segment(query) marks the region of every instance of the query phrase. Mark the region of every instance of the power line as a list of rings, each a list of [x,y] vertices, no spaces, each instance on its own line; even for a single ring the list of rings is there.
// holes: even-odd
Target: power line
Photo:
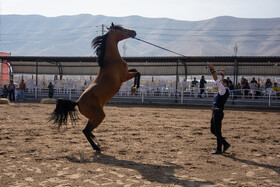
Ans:
[[[132,29],[147,30],[151,31],[155,30],[164,31],[184,31],[203,32],[251,32],[270,31],[279,31],[280,29],[280,28],[269,28],[249,29],[197,29],[191,28],[187,29],[183,28],[161,28],[143,27],[132,27]],[[92,32],[92,28],[96,28],[97,32],[98,31],[100,26],[102,27],[102,31],[101,31],[104,35],[105,30],[105,26],[103,23],[102,25],[92,26],[77,27],[65,28],[58,29],[50,28],[51,32],[63,32],[69,30],[73,31],[76,30],[83,30],[81,31],[80,31],[76,33]],[[32,31],[24,31],[24,33],[37,33],[36,29],[32,27]],[[16,32],[18,33],[4,33],[4,35],[17,35],[21,33]],[[83,31],[86,30],[87,30],[90,29],[90,31]],[[43,30],[46,32],[49,32],[45,30]]]
[[[132,27],[132,29],[136,29],[151,30],[162,30],[179,31],[204,31],[202,32],[207,31],[211,32],[224,31],[226,32],[231,31],[238,31],[236,32],[244,31],[248,32],[255,31],[259,32],[260,31],[271,31],[276,30],[276,31],[280,30],[280,28],[266,28],[250,29],[202,29],[186,28],[165,28],[161,27],[163,28],[141,27]]]
[[[231,35],[233,34],[224,35],[216,34],[218,35],[200,34],[186,34],[188,33],[181,35],[183,34],[174,34],[156,33],[143,33],[141,32],[137,34],[139,35],[143,35],[148,36],[148,35],[159,36],[176,37],[182,36],[187,37],[187,36],[194,37],[201,37],[205,36],[210,37],[219,37],[223,38],[223,37],[227,38],[240,37],[273,37],[271,36],[279,37],[280,35],[280,34],[244,34],[237,34]],[[68,33],[68,35],[72,35],[70,36],[77,35],[83,33],[95,33],[91,31],[83,31],[85,32],[72,33]],[[10,33],[8,34],[4,33],[4,34],[2,33],[3,36],[12,36],[16,35],[18,36],[21,34],[19,33],[13,33],[15,34]],[[104,34],[104,27],[102,27],[102,34]],[[96,32],[98,32],[97,30]],[[38,33],[37,35],[39,35]],[[64,34],[63,36],[65,36]]]
[[[1,40],[0,46],[1,44],[4,45],[6,45],[10,43],[14,43],[12,44],[19,43],[27,43],[25,42],[40,43],[48,42],[52,41],[51,38],[48,38],[48,40],[45,40],[45,38],[41,38],[41,39],[36,38],[35,40],[29,41],[22,39],[5,40]],[[175,42],[179,42],[194,41],[195,39],[198,43],[200,41],[203,42],[218,42],[216,41],[225,42],[231,42],[234,40],[230,38],[224,39],[219,38],[214,40],[213,38],[200,38],[199,41],[196,39],[190,38],[188,39],[181,39],[178,41]],[[280,42],[280,38],[279,40],[268,39],[264,40],[260,39],[251,40],[245,39],[235,39],[240,43],[255,43],[259,42],[272,43],[278,43]],[[88,36],[83,36],[85,37],[80,37],[60,39],[53,38],[53,40],[58,41],[72,41],[82,39],[91,39],[94,37]],[[174,41],[176,40],[172,39],[164,38],[160,38],[162,39],[149,39],[149,41],[167,42]]]
[[[176,34],[167,34],[151,33],[140,33],[142,32],[138,33],[138,34],[142,34],[147,36],[148,35],[152,35],[169,36],[204,36],[221,37],[244,37],[242,36],[251,37],[258,37],[275,36],[280,36],[280,34],[260,34],[256,35],[258,34],[250,35],[252,34],[248,35],[244,34],[234,35],[228,34],[230,35],[215,35],[199,34],[186,34],[182,35]]]
[[[149,40],[154,40],[162,42],[177,40],[173,37],[185,37],[179,41],[193,41],[193,37],[201,37],[199,40],[210,42],[223,41],[231,41],[235,39],[242,43],[249,42],[279,42],[278,38],[274,39],[266,39],[263,37],[278,37],[280,36],[279,32],[274,34],[261,34],[263,33],[255,34],[242,34],[242,32],[255,31],[276,31],[280,30],[280,28],[262,28],[254,30],[246,30],[224,29],[214,29],[210,30],[202,29],[170,28],[160,28],[138,27],[134,27],[142,30],[149,29],[149,31],[153,30],[164,31],[172,31],[171,33],[164,33],[160,32],[156,33],[148,32],[138,32],[138,36],[144,35],[144,37],[151,36],[157,36],[162,37],[157,39],[150,38]],[[101,25],[101,34],[105,34],[105,25],[104,24],[95,26],[74,27],[70,28],[54,29],[50,29],[55,37],[52,37],[57,41],[71,41],[79,39],[88,38],[93,38],[97,32],[100,32],[100,27]],[[40,37],[40,35],[43,35],[49,31],[44,30],[39,32],[35,29],[31,31],[25,31],[22,33],[0,33],[0,37],[2,35],[1,43],[5,42],[6,43],[25,42],[28,40],[32,39],[32,42],[45,42],[46,40],[45,36]],[[221,31],[229,32],[230,31],[237,31],[241,34],[236,33],[222,34]],[[26,36],[25,38],[20,35],[31,35],[36,33],[36,38]],[[173,32],[174,31],[188,31],[187,33],[177,34]],[[60,36],[55,36],[55,34],[59,35],[61,31],[64,36],[58,39],[56,38]],[[194,34],[188,32],[197,32],[200,31],[206,33],[200,33]],[[78,36],[86,33],[90,34],[87,36]],[[66,30],[71,30],[72,32],[65,34]],[[238,37],[246,37],[246,39],[241,39]],[[47,39],[49,42],[52,38],[49,37]],[[212,32],[216,32],[216,34],[209,34]],[[14,36],[18,36],[21,38],[19,39]],[[190,39],[185,39],[186,37],[190,37]],[[96,28],[93,32],[92,28]],[[3,35],[5,38],[3,41]],[[168,37],[172,37],[170,40]],[[206,36],[208,38],[202,38]],[[0,20],[1,22],[1,15]]]

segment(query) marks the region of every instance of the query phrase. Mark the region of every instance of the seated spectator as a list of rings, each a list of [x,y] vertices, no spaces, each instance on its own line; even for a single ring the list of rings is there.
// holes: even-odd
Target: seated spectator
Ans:
[[[236,89],[239,90],[241,89],[241,87],[240,83],[237,83]]]
[[[276,82],[275,82],[273,87],[271,88],[278,93],[276,93],[278,97],[279,95],[280,97],[280,90]]]
[[[240,83],[237,83],[236,88],[233,92],[235,96],[236,95],[241,95],[241,92],[240,89],[241,91],[241,87]]]
[[[265,84],[265,89],[270,88],[272,88],[272,83],[270,79],[268,78]]]
[[[270,79],[268,78],[265,84],[265,91],[271,94],[275,94],[276,92],[276,90],[275,92],[273,88],[272,90],[272,83]]]
[[[274,90],[278,92],[280,91],[280,90],[276,82],[275,82],[273,87],[271,88]]]
[[[256,92],[256,98],[260,98],[261,94],[261,87],[260,83],[257,83]]]

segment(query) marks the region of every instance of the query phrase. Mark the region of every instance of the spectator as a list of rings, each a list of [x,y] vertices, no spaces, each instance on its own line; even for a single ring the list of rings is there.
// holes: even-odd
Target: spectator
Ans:
[[[49,92],[49,98],[53,98],[54,91],[54,87],[51,81],[48,86]]]
[[[276,92],[272,87],[272,83],[270,79],[268,78],[265,84],[265,91],[270,94],[276,94]]]
[[[256,92],[256,98],[260,98],[261,94],[261,87],[260,83],[257,83]]]
[[[256,83],[257,85],[257,80],[256,82],[255,77],[253,77],[250,83]]]
[[[232,82],[229,77],[227,77],[228,85],[229,89],[232,90],[234,89],[234,86]]]
[[[241,84],[239,83],[237,83],[236,89],[238,90],[242,89]]]
[[[191,83],[191,92],[193,93],[196,98],[199,93],[198,82],[198,80],[197,82],[196,77],[194,77],[194,79]]]
[[[191,86],[192,88],[197,87],[198,81],[197,82],[196,77],[193,78],[195,79],[191,82]]]
[[[241,95],[241,92],[240,89],[241,91],[241,87],[240,83],[237,83],[236,88],[237,89],[233,91],[234,95]],[[235,98],[236,98],[236,97],[235,96]]]
[[[6,85],[4,85],[3,92],[4,93],[0,96],[3,98],[7,98],[9,93],[9,91]]]
[[[203,92],[204,94],[205,88],[205,84],[207,84],[207,81],[206,83],[205,79],[203,75],[200,80],[200,97],[201,99]]]
[[[248,95],[250,87],[249,86],[248,80],[245,78],[244,77],[241,83],[242,89],[244,89],[245,96],[246,95]]]
[[[257,89],[258,85],[256,79],[255,81],[255,77],[253,77],[253,78],[250,82],[250,89],[254,91],[255,90]]]
[[[16,88],[15,91],[15,101],[19,101],[19,96],[20,98],[19,92],[19,88]]]
[[[19,85],[19,93],[20,101],[24,101],[25,97],[25,94],[26,86],[24,82],[24,81],[23,79]]]
[[[270,88],[272,88],[272,83],[270,79],[268,78],[265,84],[265,89]]]
[[[9,96],[9,100],[11,101],[15,101],[15,85],[13,81],[14,80],[11,80],[9,86],[8,84]]]
[[[275,82],[273,87],[271,88],[276,92],[277,96],[280,96],[280,90],[276,82]]]

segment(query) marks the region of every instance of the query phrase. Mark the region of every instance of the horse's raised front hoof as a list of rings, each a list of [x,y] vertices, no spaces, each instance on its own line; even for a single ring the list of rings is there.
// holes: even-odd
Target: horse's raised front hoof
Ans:
[[[137,92],[137,88],[133,86],[132,88],[131,86],[131,93],[136,93]]]

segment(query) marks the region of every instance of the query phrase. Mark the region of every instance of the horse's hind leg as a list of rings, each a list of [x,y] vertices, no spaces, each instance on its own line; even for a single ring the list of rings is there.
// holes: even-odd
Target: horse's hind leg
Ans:
[[[84,128],[83,132],[86,137],[88,141],[91,145],[93,149],[97,151],[101,151],[100,147],[95,144],[93,140],[92,136],[95,136],[90,132],[89,132],[85,129]]]
[[[84,134],[94,150],[99,151],[101,151],[99,146],[97,145],[96,144],[93,140],[95,138],[96,138],[92,133],[93,130],[102,122],[105,117],[105,115],[103,111],[98,114],[100,115],[97,115],[95,120],[94,121],[90,120],[89,121],[87,125],[83,131]],[[97,144],[99,143],[97,139]]]

